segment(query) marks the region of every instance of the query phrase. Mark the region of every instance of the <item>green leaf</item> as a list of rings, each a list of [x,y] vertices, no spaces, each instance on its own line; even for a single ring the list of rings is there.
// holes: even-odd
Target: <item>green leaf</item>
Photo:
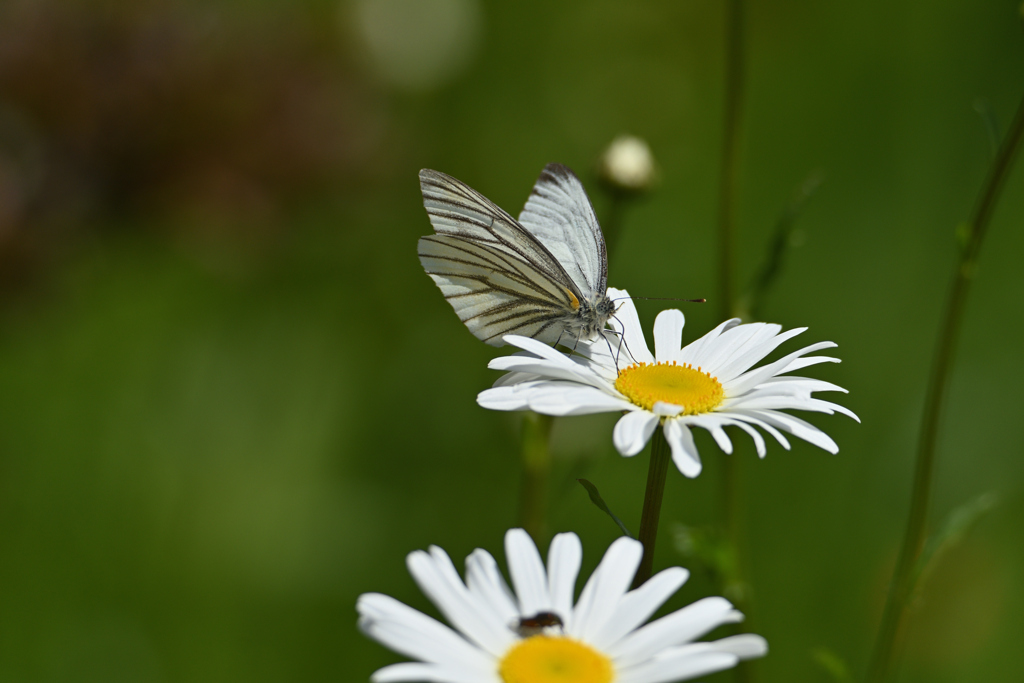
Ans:
[[[793,248],[802,244],[803,234],[796,231],[795,226],[807,203],[823,182],[823,175],[821,171],[813,171],[794,191],[789,201],[775,225],[772,238],[763,263],[745,295],[743,306],[750,316],[755,318],[769,291],[777,280],[783,268],[787,254]]]
[[[708,570],[725,597],[734,601],[746,601],[749,597],[749,586],[742,581],[738,571],[735,548],[730,539],[718,529],[705,527],[695,527],[677,523],[673,527],[674,547],[681,555],[692,563],[697,563]]]
[[[915,598],[919,596],[921,588],[934,570],[943,555],[962,541],[966,536],[981,519],[999,504],[999,496],[994,492],[987,492],[970,501],[959,506],[950,513],[940,530],[929,539],[916,563],[913,594]]]
[[[842,658],[832,651],[824,647],[811,650],[811,658],[826,671],[834,681],[841,683],[845,683],[852,680],[848,666]]]
[[[963,222],[957,225],[955,229],[955,237],[958,248],[962,251],[966,249],[970,242],[973,230],[972,226],[969,223]]]
[[[612,512],[601,496],[595,485],[583,478],[578,478],[577,481],[585,488],[589,495],[591,501],[614,521],[622,531],[624,535],[630,538],[634,538],[622,521]]]
[[[1001,136],[998,121],[994,110],[990,102],[984,98],[979,98],[974,101],[973,107],[979,115],[985,128],[989,143],[992,160],[998,155]]]

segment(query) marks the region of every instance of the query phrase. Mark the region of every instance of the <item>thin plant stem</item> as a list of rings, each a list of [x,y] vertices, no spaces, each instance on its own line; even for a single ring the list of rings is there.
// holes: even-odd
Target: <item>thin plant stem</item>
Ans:
[[[734,255],[735,209],[739,171],[739,157],[744,71],[744,0],[728,0],[726,4],[726,80],[724,110],[724,126],[720,182],[718,235],[719,249],[718,287],[720,320],[733,317],[736,312],[737,302],[734,287]],[[725,458],[724,463],[722,500],[725,507],[726,532],[735,546],[737,541],[740,512],[737,508],[739,501],[735,493],[738,475],[734,458]]]
[[[609,190],[610,201],[602,225],[606,245],[606,249],[610,259],[611,254],[616,250],[622,227],[622,220],[628,197],[620,190],[613,188]]]
[[[551,463],[549,440],[554,417],[528,412],[524,416],[522,430],[522,483],[520,505],[520,523],[537,544],[541,543],[545,531],[547,503],[547,489]]]
[[[651,576],[660,514],[669,463],[671,458],[671,451],[663,433],[663,429],[660,427],[655,430],[651,443],[651,454],[638,538],[644,547],[640,566],[634,580],[634,587],[641,585]]]
[[[941,327],[929,382],[923,414],[907,527],[889,591],[867,680],[878,683],[888,680],[897,662],[917,577],[916,568],[926,541],[927,519],[929,511],[938,431],[968,290],[975,271],[979,252],[1001,190],[1024,133],[1024,99],[1022,99],[1010,128],[993,163],[978,199],[973,216],[966,228]]]
[[[722,319],[730,317],[734,314],[736,302],[734,287],[734,241],[736,206],[735,199],[738,187],[740,143],[744,77],[744,0],[728,0],[726,4],[726,59],[723,143],[720,174],[718,239],[719,243],[719,300],[718,304]]]
[[[736,295],[734,270],[735,250],[736,198],[738,194],[744,89],[745,42],[744,38],[745,0],[726,0],[725,47],[726,52],[723,144],[720,173],[718,237],[719,247],[718,286],[720,321],[738,315],[739,303]],[[745,594],[743,537],[741,501],[738,494],[740,475],[736,457],[728,457],[723,460],[722,499],[726,535],[731,545],[734,559],[732,582],[739,594]],[[742,666],[736,670],[736,680],[747,681],[750,676],[750,667]],[[748,610],[748,604],[739,604],[740,609]]]
[[[739,307],[742,316],[755,320],[760,319],[761,310],[769,292],[779,278],[791,247],[796,223],[806,203],[822,183],[822,175],[818,170],[810,174],[795,190],[788,204],[776,223],[767,257],[753,280],[748,293]]]

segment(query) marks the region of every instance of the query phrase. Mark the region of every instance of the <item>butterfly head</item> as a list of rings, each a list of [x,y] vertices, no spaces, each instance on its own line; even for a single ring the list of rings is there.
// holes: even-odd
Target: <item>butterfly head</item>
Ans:
[[[616,305],[604,292],[588,298],[578,299],[574,296],[571,301],[580,305],[574,310],[569,320],[565,320],[565,328],[573,337],[583,339],[594,339],[605,326],[616,310]]]

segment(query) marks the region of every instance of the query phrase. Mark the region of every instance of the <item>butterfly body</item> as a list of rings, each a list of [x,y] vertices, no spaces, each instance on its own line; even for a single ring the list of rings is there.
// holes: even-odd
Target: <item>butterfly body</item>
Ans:
[[[561,164],[549,164],[543,171],[518,221],[458,179],[426,168],[419,173],[424,204],[436,233],[419,239],[420,262],[472,333],[488,344],[501,345],[505,334],[527,335],[550,344],[596,338],[614,312],[614,304],[607,296],[607,265],[605,243],[588,198],[575,174]]]
[[[600,294],[588,299],[578,300],[572,314],[567,316],[560,321],[570,339],[594,339],[605,326],[608,320],[615,313],[615,304],[604,294]]]

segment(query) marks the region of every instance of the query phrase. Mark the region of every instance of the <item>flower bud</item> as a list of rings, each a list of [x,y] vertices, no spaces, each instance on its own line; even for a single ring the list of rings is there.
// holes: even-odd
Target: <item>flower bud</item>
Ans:
[[[599,164],[599,172],[602,179],[616,190],[634,193],[646,192],[656,179],[656,165],[649,146],[643,139],[629,135],[622,135],[615,138],[602,154]]]

